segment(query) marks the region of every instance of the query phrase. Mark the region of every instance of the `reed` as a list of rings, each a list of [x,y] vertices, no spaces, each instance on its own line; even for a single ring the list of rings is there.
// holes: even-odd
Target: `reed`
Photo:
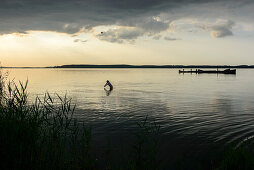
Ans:
[[[27,93],[27,89],[28,81],[24,83],[20,82],[18,85],[12,82],[7,83],[6,88],[4,93],[2,93],[0,108],[0,158],[1,162],[0,167],[2,169],[78,169],[82,168],[89,169],[94,169],[94,165],[92,159],[90,147],[91,143],[91,128],[84,126],[79,126],[77,122],[73,117],[75,106],[66,96],[62,97],[53,98],[50,94],[46,93],[43,100],[37,98],[33,104],[28,104]]]
[[[28,103],[28,92],[27,94],[28,81],[22,83],[6,82],[2,80],[2,89],[0,107],[0,168],[3,169],[99,169],[95,157],[92,153],[92,129],[83,123],[78,122],[74,117],[75,105],[66,95],[62,97],[58,95],[52,97],[49,93],[46,93],[43,99],[37,97],[33,103]],[[109,160],[110,147],[106,149],[106,153],[105,157],[109,157],[104,169],[153,169],[156,167],[155,158],[157,153],[158,137],[160,127],[154,123],[149,123],[146,119],[138,123],[138,131],[136,135],[137,141],[132,145],[132,149],[127,159],[123,161],[123,164],[113,165]]]
[[[228,146],[225,150],[223,156],[223,158],[219,166],[216,170],[253,170],[254,168],[254,160],[253,151],[254,151],[252,146],[247,144],[247,145],[242,146],[235,148],[231,146]]]

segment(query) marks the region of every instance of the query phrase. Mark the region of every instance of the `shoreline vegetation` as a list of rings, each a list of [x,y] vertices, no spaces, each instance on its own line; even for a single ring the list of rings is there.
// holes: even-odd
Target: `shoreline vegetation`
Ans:
[[[160,137],[160,126],[154,122],[150,122],[146,116],[142,121],[137,123],[137,131],[135,135],[136,139],[131,145],[129,152],[119,153],[118,157],[126,157],[119,162],[112,162],[110,158],[110,146],[105,152],[105,160],[103,164],[99,164],[94,150],[96,148],[92,141],[93,136],[91,127],[86,126],[85,122],[78,122],[74,117],[75,105],[65,94],[64,98],[58,95],[52,97],[48,92],[43,99],[38,98],[31,104],[28,103],[28,95],[27,91],[28,81],[24,83],[7,82],[7,77],[0,73],[0,161],[0,169],[86,169],[90,170],[99,169],[111,170],[115,169],[132,170],[153,170],[160,169],[159,161],[157,156]],[[227,170],[238,169],[253,169],[254,165],[254,157],[249,148],[241,146],[235,149],[231,147],[225,153],[222,160],[213,166],[207,165],[210,169],[223,169]]]
[[[43,67],[10,67],[4,66],[0,68],[169,68],[175,68],[179,69],[188,68],[192,68],[196,69],[201,68],[219,68],[223,69],[230,68],[254,68],[254,65],[131,65],[123,64],[107,65],[103,65],[77,64],[74,64],[70,65],[53,66]]]

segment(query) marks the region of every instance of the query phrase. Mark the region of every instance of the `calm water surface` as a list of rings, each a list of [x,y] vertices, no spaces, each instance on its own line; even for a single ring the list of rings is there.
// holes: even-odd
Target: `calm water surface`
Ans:
[[[79,120],[83,120],[93,127],[94,142],[99,143],[98,147],[103,149],[106,139],[112,140],[116,149],[120,139],[123,140],[130,138],[135,131],[138,121],[143,120],[146,115],[151,119],[161,125],[162,134],[161,141],[161,151],[162,165],[165,167],[177,168],[188,167],[188,169],[193,169],[198,168],[199,164],[206,163],[216,158],[223,147],[229,143],[237,144],[244,139],[254,135],[254,92],[253,88],[254,80],[254,70],[248,69],[238,69],[236,75],[197,74],[178,74],[178,70],[174,69],[7,69],[10,73],[9,78],[22,81],[29,80],[29,94],[31,101],[36,96],[43,96],[44,92],[63,94],[67,93],[77,105],[77,111],[76,115]],[[106,80],[110,80],[114,87],[113,93],[107,94],[103,88]]]

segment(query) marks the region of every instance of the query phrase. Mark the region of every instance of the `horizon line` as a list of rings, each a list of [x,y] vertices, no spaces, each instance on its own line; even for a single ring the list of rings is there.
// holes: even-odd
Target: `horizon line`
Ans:
[[[149,64],[145,65],[140,65],[122,64],[66,64],[68,65],[49,66],[1,66],[0,68],[254,68],[254,65],[213,65],[180,65],[182,64],[176,65],[153,65]]]

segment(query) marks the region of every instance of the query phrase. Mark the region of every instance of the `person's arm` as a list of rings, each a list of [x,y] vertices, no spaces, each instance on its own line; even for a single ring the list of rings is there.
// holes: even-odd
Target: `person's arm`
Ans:
[[[105,87],[109,84],[107,83],[103,86]]]

